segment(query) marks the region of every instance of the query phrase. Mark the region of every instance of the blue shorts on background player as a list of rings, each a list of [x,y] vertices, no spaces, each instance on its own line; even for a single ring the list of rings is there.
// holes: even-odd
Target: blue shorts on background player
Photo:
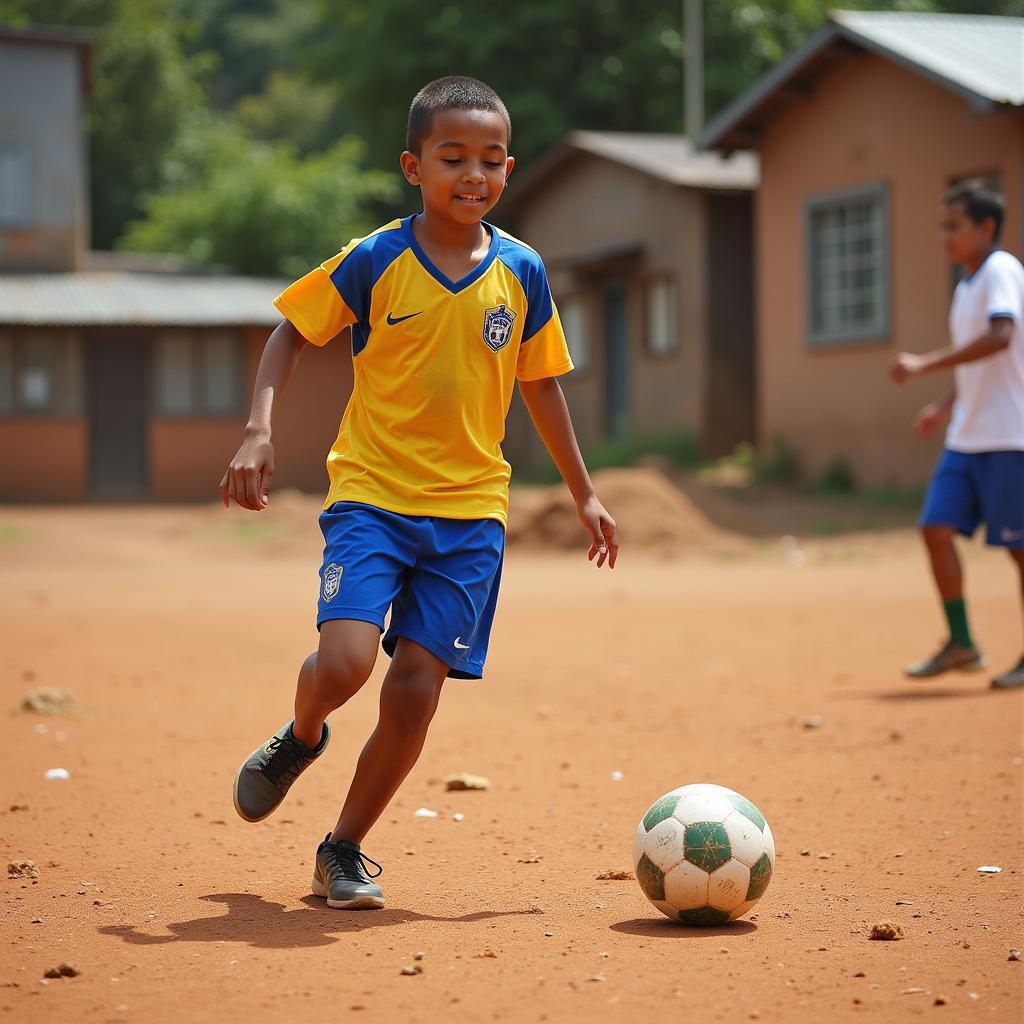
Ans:
[[[919,522],[949,628],[949,638],[935,654],[906,668],[910,678],[928,678],[950,671],[978,671],[987,663],[970,630],[963,593],[963,572],[954,542],[955,534],[970,536],[984,523],[988,545],[1005,548],[1020,574],[1020,593],[1024,598],[1024,268],[1016,258],[996,247],[1004,216],[1004,200],[981,181],[969,181],[955,187],[945,196],[942,224],[947,256],[966,271],[955,290],[949,320],[952,347],[920,355],[900,353],[890,369],[897,383],[938,370],[954,368],[955,390],[944,400],[930,404],[919,412],[916,428],[925,437],[933,433],[947,413],[951,413],[943,454],[933,475]],[[1017,664],[991,681],[995,688],[1024,687],[1024,656]]]
[[[421,190],[423,210],[355,240],[286,289],[274,303],[285,319],[270,336],[261,361],[245,440],[221,481],[221,499],[257,512],[267,506],[274,459],[270,427],[273,406],[305,347],[352,341],[354,387],[327,462],[329,487],[320,522],[325,542],[318,601],[319,647],[299,668],[293,718],[245,759],[235,778],[234,805],[245,821],[259,821],[273,813],[301,772],[321,755],[331,735],[326,718],[364,685],[382,647],[392,660],[382,685],[378,724],[365,744],[339,818],[315,851],[312,890],[335,909],[383,907],[379,865],[364,854],[360,845],[418,759],[446,677],[477,679],[483,675],[501,575],[511,470],[499,447],[514,386],[517,382],[535,426],[573,495],[595,564],[615,567],[616,525],[593,491],[557,378],[573,368],[541,259],[535,251],[482,219],[498,201],[512,168],[510,115],[493,89],[473,79],[450,76],[427,85],[412,102],[401,165],[406,179]]]

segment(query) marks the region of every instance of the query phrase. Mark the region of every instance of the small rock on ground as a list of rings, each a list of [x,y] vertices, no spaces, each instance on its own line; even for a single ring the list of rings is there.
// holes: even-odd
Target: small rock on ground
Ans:
[[[491,788],[491,781],[485,777],[463,772],[449,775],[444,778],[446,790],[453,791],[478,790],[486,790]]]
[[[39,879],[39,870],[33,861],[29,860],[12,860],[8,862],[7,871],[9,878],[25,878],[35,880]]]

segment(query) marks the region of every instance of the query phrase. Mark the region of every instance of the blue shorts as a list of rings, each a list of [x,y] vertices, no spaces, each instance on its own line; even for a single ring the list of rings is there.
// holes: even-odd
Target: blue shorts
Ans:
[[[500,522],[490,519],[464,520],[399,514],[361,503],[337,502],[320,515],[319,522],[325,540],[316,626],[333,619],[352,619],[374,623],[384,632],[388,608],[392,615],[382,643],[387,654],[392,657],[399,637],[405,637],[424,647],[449,666],[448,677],[481,679],[499,590],[506,532]]]
[[[1024,451],[1001,451],[966,453],[945,449],[933,473],[920,519],[920,525],[949,526],[970,537],[982,521],[986,523],[986,540],[989,545],[1011,548],[1024,548]]]

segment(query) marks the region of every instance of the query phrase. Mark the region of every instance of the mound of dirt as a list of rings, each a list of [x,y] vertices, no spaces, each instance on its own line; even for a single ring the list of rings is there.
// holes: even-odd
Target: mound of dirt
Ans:
[[[737,550],[744,545],[740,538],[716,526],[658,469],[646,467],[599,470],[593,477],[597,494],[616,521],[620,543],[630,549],[668,552]],[[576,549],[585,541],[572,498],[563,485],[540,489],[512,489],[508,541],[513,544],[542,546],[550,548]]]

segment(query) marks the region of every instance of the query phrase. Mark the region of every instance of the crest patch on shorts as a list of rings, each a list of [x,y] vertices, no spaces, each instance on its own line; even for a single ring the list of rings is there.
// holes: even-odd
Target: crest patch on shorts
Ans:
[[[483,333],[483,338],[486,343],[494,352],[498,352],[508,344],[511,339],[514,321],[517,314],[503,304],[485,310]]]
[[[323,575],[323,597],[325,601],[331,601],[337,594],[340,587],[340,583],[343,572],[343,566],[332,563],[325,568]]]

